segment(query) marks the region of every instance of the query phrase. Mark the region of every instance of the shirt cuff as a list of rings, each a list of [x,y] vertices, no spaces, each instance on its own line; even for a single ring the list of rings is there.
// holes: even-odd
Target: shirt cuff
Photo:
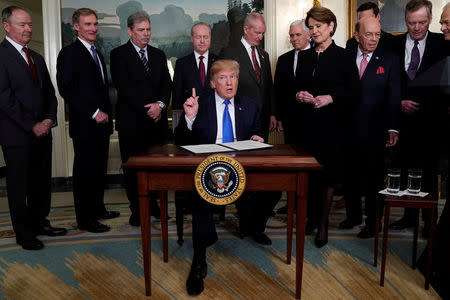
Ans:
[[[93,118],[94,120],[99,112],[99,109],[98,108],[92,116],[92,120]]]
[[[191,132],[193,124],[195,120],[195,117],[193,120],[189,120],[185,114],[186,125],[187,123],[187,127]]]
[[[398,130],[390,129],[389,128],[388,132],[394,132],[398,134],[399,134],[399,131]]]

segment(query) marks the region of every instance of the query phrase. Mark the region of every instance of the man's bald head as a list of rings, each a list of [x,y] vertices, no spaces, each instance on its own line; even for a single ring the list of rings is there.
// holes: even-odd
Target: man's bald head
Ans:
[[[358,21],[356,25],[356,32],[355,37],[359,44],[360,50],[364,53],[369,53],[375,51],[378,45],[381,35],[381,26],[377,18],[373,17],[365,17]]]

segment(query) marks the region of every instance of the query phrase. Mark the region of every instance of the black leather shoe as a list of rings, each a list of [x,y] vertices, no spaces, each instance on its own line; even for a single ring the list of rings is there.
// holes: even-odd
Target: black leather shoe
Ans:
[[[426,239],[428,239],[430,236],[430,225],[427,223],[425,223],[423,228],[422,231],[422,237]]]
[[[105,225],[97,221],[91,221],[93,222],[89,222],[86,224],[78,224],[78,229],[94,233],[99,233],[106,232],[110,230],[110,227],[107,225]]]
[[[206,260],[205,262],[204,260],[199,263],[192,263],[191,268],[186,284],[186,286],[188,294],[192,296],[201,294],[204,289],[204,278],[206,277],[207,273],[207,267]]]
[[[254,241],[259,244],[266,245],[271,245],[272,243],[272,242],[269,237],[265,234],[261,232],[262,233],[253,233],[251,236]]]
[[[129,219],[129,223],[131,226],[135,226],[136,227],[140,226],[140,217],[138,213],[132,213]]]
[[[361,239],[366,239],[373,238],[375,235],[375,230],[370,229],[368,226],[364,226],[360,232],[358,233],[357,237]]]
[[[339,229],[351,229],[355,226],[362,224],[362,221],[355,221],[348,219],[346,219],[339,224]]]
[[[110,219],[115,218],[120,216],[120,212],[116,211],[104,211],[106,212],[102,214],[99,218],[100,219]]]
[[[41,235],[54,236],[58,236],[65,235],[67,232],[66,228],[54,227],[50,225],[46,225],[46,226],[41,227],[38,234]]]
[[[21,238],[16,238],[16,240],[17,244],[22,246],[23,249],[28,250],[39,250],[43,248],[44,246],[44,245],[40,240],[35,237],[28,237],[30,238],[19,239]]]
[[[315,244],[317,248],[321,248],[325,246],[328,242],[328,239],[320,239],[316,236],[314,240]]]
[[[393,230],[402,230],[414,226],[414,222],[411,220],[410,220],[407,218],[402,217],[402,218],[390,224],[389,228]]]

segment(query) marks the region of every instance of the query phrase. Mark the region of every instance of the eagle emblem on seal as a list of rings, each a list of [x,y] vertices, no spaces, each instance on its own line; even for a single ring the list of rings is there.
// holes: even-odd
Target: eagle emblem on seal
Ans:
[[[212,181],[210,185],[212,189],[216,190],[219,193],[228,192],[228,189],[233,185],[233,181],[229,180],[231,172],[226,169],[227,168],[220,167],[219,167],[212,169],[210,172],[211,181]]]

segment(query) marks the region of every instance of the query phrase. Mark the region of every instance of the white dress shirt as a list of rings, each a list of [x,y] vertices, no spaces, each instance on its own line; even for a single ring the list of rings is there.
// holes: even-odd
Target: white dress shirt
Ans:
[[[218,144],[222,143],[223,137],[223,115],[225,108],[224,100],[215,92],[216,109],[217,125],[217,132],[216,139],[215,143]],[[229,112],[232,124],[234,141],[236,141],[235,114],[234,97],[229,100],[230,102],[228,105],[228,112]],[[186,125],[187,124],[187,129],[192,130],[192,126],[195,120],[195,117],[193,120],[189,120],[185,114]]]
[[[19,53],[24,59],[27,64],[28,64],[28,60],[26,55],[24,51],[23,50],[24,46],[21,45],[17,43],[7,36],[6,35],[6,40],[11,43],[14,48],[16,48],[16,49]],[[28,48],[27,46],[24,47]]]
[[[251,62],[252,62],[253,67],[255,70],[255,66],[253,64],[252,55],[252,51],[251,47],[252,47],[244,38],[243,36],[241,39],[241,42],[244,46],[247,51],[248,54]],[[259,57],[257,48],[255,45],[255,52],[256,58],[260,67],[261,67],[261,63]]]
[[[405,48],[405,70],[407,73],[410,64],[411,58],[411,53],[414,46],[414,40],[412,39],[411,38],[409,34],[407,34]],[[425,49],[427,36],[428,36],[428,31],[423,39],[418,41],[418,48],[420,56],[420,61],[418,67],[419,68],[421,64]]]

